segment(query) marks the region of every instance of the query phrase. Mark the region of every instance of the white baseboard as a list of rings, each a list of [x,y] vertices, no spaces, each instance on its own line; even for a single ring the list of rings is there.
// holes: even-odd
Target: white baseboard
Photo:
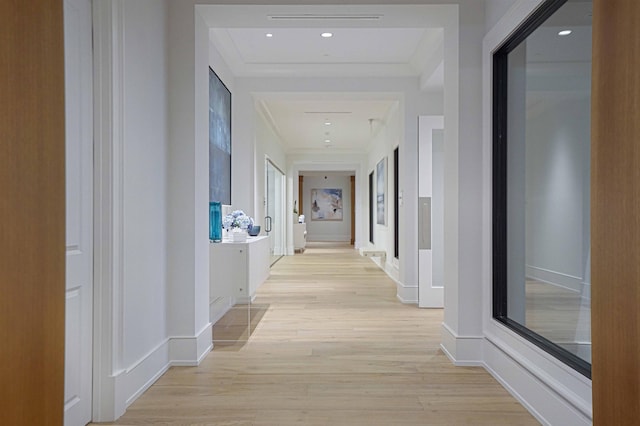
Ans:
[[[590,395],[585,395],[588,380],[572,370],[567,372],[568,367],[550,367],[555,361],[540,364],[540,360],[532,361],[507,344],[501,345],[497,337],[473,336],[459,336],[443,322],[441,349],[455,366],[482,366],[543,425],[561,425],[584,426],[593,424],[590,402]],[[575,392],[571,389],[577,387],[581,391]],[[560,378],[560,373],[566,377]]]
[[[235,303],[234,298],[230,297],[219,297],[210,302],[210,323],[214,324],[226,314],[231,308]]]
[[[396,283],[397,294],[396,295],[397,299],[404,304],[418,304],[418,285],[413,286],[409,286],[402,283],[398,281],[391,277]]]
[[[144,356],[124,370],[121,370],[116,374],[111,377],[113,394],[108,397],[109,402],[105,405],[106,410],[102,414],[100,419],[94,414],[94,421],[112,421],[124,414],[126,408],[128,407],[138,398],[170,368],[169,351],[169,340],[165,339],[153,349]]]
[[[584,280],[582,277],[578,277],[530,265],[526,265],[526,270],[525,274],[528,279],[532,279],[567,289],[576,292],[582,293],[584,284]]]
[[[310,234],[307,228],[307,242],[351,242],[351,235],[340,235],[318,234]]]
[[[172,366],[198,366],[204,358],[211,350],[213,346],[212,341],[212,324],[208,323],[196,336],[175,336],[170,338],[169,351],[170,361]]]
[[[124,413],[125,408],[130,406],[134,402],[172,366],[198,366],[212,348],[211,324],[207,324],[195,337],[174,337],[166,339],[144,356],[126,369],[121,371],[113,377],[114,382],[113,419],[103,418],[99,421],[110,421],[114,420]],[[110,417],[111,415],[104,415]]]
[[[396,296],[399,301],[404,304],[418,304],[418,285],[409,285],[404,283],[399,280],[399,268],[392,262],[396,259],[392,259],[377,257],[370,257],[371,261],[383,270],[391,280],[395,281],[396,287]]]
[[[484,343],[484,368],[543,425],[565,425],[586,426],[592,424],[592,416],[590,400],[582,398],[561,382],[557,377],[553,377],[524,356],[516,351],[500,344],[495,340],[487,338]]]
[[[441,328],[441,349],[454,365],[459,366],[483,366],[482,354],[483,336],[461,336],[454,332],[448,325],[443,322]]]

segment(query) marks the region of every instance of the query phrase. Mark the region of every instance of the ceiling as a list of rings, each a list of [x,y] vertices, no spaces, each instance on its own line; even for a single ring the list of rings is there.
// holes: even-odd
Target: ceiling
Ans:
[[[340,5],[322,6],[278,5],[271,6],[213,5],[201,7],[200,12],[210,29],[210,39],[236,77],[422,77],[428,84],[426,90],[442,90],[443,81],[442,64],[443,33],[438,15],[442,10],[440,6]],[[371,136],[380,128],[389,110],[397,104],[399,96],[386,93],[308,93],[302,94],[282,93],[256,94],[256,108],[270,123],[285,145],[287,152],[331,151],[342,152],[366,152]],[[322,37],[321,32],[330,32],[334,35],[329,38]]]

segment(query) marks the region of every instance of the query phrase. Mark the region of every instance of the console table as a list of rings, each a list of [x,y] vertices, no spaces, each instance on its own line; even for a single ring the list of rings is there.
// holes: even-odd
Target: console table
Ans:
[[[294,245],[294,251],[304,252],[306,245],[306,237],[307,233],[306,228],[306,223],[296,223],[293,225]]]
[[[232,304],[237,303],[247,303],[255,297],[255,292],[270,275],[270,244],[268,236],[259,236],[257,237],[248,237],[246,242],[239,242],[225,241],[217,243],[210,243],[210,304],[220,298],[233,298]]]

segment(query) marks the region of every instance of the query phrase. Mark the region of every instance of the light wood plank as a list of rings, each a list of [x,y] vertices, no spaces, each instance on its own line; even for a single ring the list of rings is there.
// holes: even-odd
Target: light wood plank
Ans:
[[[116,424],[300,425],[534,425],[538,422],[482,368],[455,367],[439,349],[442,310],[424,310],[402,304],[395,298],[395,285],[370,259],[360,257],[352,247],[310,243],[304,254],[285,257],[273,267],[270,279],[258,290],[254,306],[259,305],[263,314],[248,342],[216,348],[198,368],[172,368],[134,404]]]

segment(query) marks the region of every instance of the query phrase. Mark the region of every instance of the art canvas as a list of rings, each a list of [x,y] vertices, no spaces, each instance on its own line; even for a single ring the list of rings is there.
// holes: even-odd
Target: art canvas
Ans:
[[[209,78],[209,184],[209,202],[220,202],[224,205],[231,205],[231,93],[210,67]]]
[[[386,198],[385,200],[386,192],[386,164],[387,158],[385,157],[377,164],[376,171],[376,223],[380,225],[386,225],[386,204],[385,206]]]
[[[342,189],[330,189],[325,188],[321,189],[311,189],[311,220],[318,221],[343,221],[343,212]]]

